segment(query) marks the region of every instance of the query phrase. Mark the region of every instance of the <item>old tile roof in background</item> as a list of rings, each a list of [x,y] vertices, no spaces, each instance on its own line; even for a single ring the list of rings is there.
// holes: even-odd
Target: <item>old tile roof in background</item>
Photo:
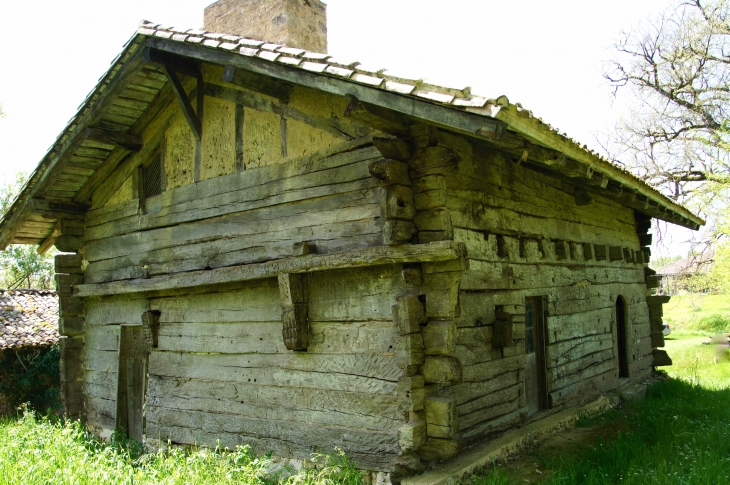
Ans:
[[[23,290],[0,290],[0,350],[14,348],[51,345],[58,341],[58,299],[55,291],[27,289]]]

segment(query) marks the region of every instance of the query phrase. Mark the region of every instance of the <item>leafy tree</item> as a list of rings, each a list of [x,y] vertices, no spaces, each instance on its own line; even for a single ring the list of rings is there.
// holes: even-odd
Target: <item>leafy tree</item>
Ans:
[[[37,253],[35,245],[11,245],[5,250],[0,252],[0,287],[11,288],[31,288],[48,289],[53,287],[54,262],[52,252],[41,255]],[[0,215],[5,214],[26,182],[26,176],[22,173],[18,173],[15,180],[0,186]]]
[[[676,0],[674,5],[636,30],[625,33],[615,46],[616,57],[606,68],[604,76],[614,86],[615,92],[630,95],[633,108],[628,117],[619,124],[608,147],[612,157],[625,163],[629,169],[674,199],[701,213],[708,221],[708,229],[705,233],[707,247],[725,244],[730,234],[730,211],[727,204],[730,199],[730,0]],[[721,270],[730,275],[730,266]]]

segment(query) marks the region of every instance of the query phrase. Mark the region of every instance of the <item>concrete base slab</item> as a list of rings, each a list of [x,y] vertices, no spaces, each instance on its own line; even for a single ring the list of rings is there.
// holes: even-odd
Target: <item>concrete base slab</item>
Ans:
[[[402,480],[402,485],[453,485],[461,478],[472,474],[475,469],[489,465],[521,450],[530,445],[538,442],[557,432],[573,427],[579,417],[589,415],[598,414],[610,408],[616,407],[620,401],[616,396],[608,397],[602,396],[594,402],[564,411],[533,422],[523,427],[507,432],[502,436],[481,445],[476,446],[465,451],[456,457],[423,474]]]

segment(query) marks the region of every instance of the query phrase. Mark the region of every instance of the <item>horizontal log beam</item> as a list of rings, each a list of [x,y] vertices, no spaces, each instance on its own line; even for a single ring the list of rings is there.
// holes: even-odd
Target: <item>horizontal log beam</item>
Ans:
[[[143,55],[143,59],[145,63],[150,62],[171,68],[176,72],[182,74],[197,78],[201,75],[199,64],[190,58],[168,53],[166,52],[151,48],[145,48]]]
[[[237,85],[251,90],[277,99],[285,104],[289,102],[294,87],[289,84],[276,82],[269,77],[239,69],[229,65],[225,67],[222,79],[225,82]]]
[[[130,134],[124,132],[118,131],[107,130],[99,128],[87,128],[84,132],[84,138],[106,144],[124,148],[130,151],[136,152],[140,151],[143,145],[142,136]]]
[[[88,209],[87,205],[64,202],[51,201],[39,198],[32,198],[29,203],[30,213],[38,215],[48,219],[58,219],[62,218],[77,219],[83,219]]]
[[[465,249],[463,244],[446,241],[440,241],[427,244],[388,246],[378,246],[370,248],[331,254],[300,256],[253,264],[174,274],[146,279],[137,279],[105,283],[76,285],[74,289],[74,296],[86,297],[119,294],[144,293],[191,288],[206,285],[231,283],[276,277],[281,274],[292,274],[393,264],[450,261],[465,257]]]

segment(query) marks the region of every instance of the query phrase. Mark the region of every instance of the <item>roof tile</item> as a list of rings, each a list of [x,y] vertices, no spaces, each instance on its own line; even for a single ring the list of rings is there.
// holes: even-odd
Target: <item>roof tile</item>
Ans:
[[[442,103],[450,103],[454,99],[453,95],[439,93],[431,91],[417,90],[411,93],[422,98],[431,100],[432,101],[436,101]]]
[[[337,76],[349,78],[353,73],[354,71],[330,65],[325,70],[326,73],[332,74]]]
[[[175,34],[172,36],[172,40],[178,41],[181,42],[185,41],[187,39],[188,35],[182,34]]]
[[[154,35],[157,37],[168,39],[172,37],[173,33],[172,32],[157,30]]]
[[[365,74],[355,73],[352,77],[352,79],[358,82],[372,86],[379,87],[383,83],[384,79],[378,77],[370,76]]]
[[[304,61],[300,66],[302,68],[309,71],[313,72],[322,73],[329,65],[325,63],[313,62]]]
[[[285,46],[278,49],[278,52],[289,55],[289,56],[298,57],[302,56],[306,51],[302,49]]]
[[[58,325],[58,300],[54,291],[46,290],[0,290],[0,349],[29,346],[30,345],[49,345],[57,342],[59,337],[57,329]]]
[[[187,32],[189,35],[202,36],[209,32],[202,30],[196,29],[192,29]]]
[[[203,42],[204,38],[200,37],[193,37],[191,36],[186,39],[187,42],[192,43],[198,44],[202,42]]]
[[[303,54],[302,55],[303,58],[307,60],[318,61],[323,61],[331,57],[330,55],[322,53],[317,53],[308,51]]]
[[[240,36],[228,35],[224,35],[221,39],[225,41],[238,43],[237,42],[242,38]]]
[[[240,53],[246,56],[253,57],[255,57],[259,51],[258,49],[254,48],[245,47],[241,47],[239,50]]]
[[[277,63],[278,62],[289,65],[295,66],[299,65],[302,61],[302,60],[297,58],[285,56],[281,56],[277,59]]]
[[[236,49],[239,45],[240,44],[228,42],[222,42],[219,47],[226,50],[232,50]]]
[[[222,43],[218,41],[213,39],[205,39],[202,44],[208,47],[217,47]]]
[[[414,91],[415,87],[414,85],[406,84],[388,80],[386,80],[385,85],[385,89],[402,94],[410,94]]]
[[[265,42],[257,40],[245,38],[241,38],[238,42],[243,45],[251,47],[259,47],[265,44]]]
[[[227,34],[220,33],[206,32],[203,36],[209,39],[212,39],[217,40],[225,36]]]
[[[276,53],[278,52],[273,52],[266,50],[260,50],[257,55],[258,57],[272,61],[274,61],[282,54]]]
[[[476,107],[480,108],[484,107],[487,103],[487,99],[483,97],[472,97],[468,98],[455,98],[452,103],[453,105],[457,106],[472,107]]]
[[[284,47],[283,46],[279,44],[269,43],[265,43],[260,47],[263,49],[271,51],[277,51],[280,47]]]
[[[151,36],[155,35],[156,31],[153,29],[140,27],[139,29],[138,27],[137,33],[143,35]]]

